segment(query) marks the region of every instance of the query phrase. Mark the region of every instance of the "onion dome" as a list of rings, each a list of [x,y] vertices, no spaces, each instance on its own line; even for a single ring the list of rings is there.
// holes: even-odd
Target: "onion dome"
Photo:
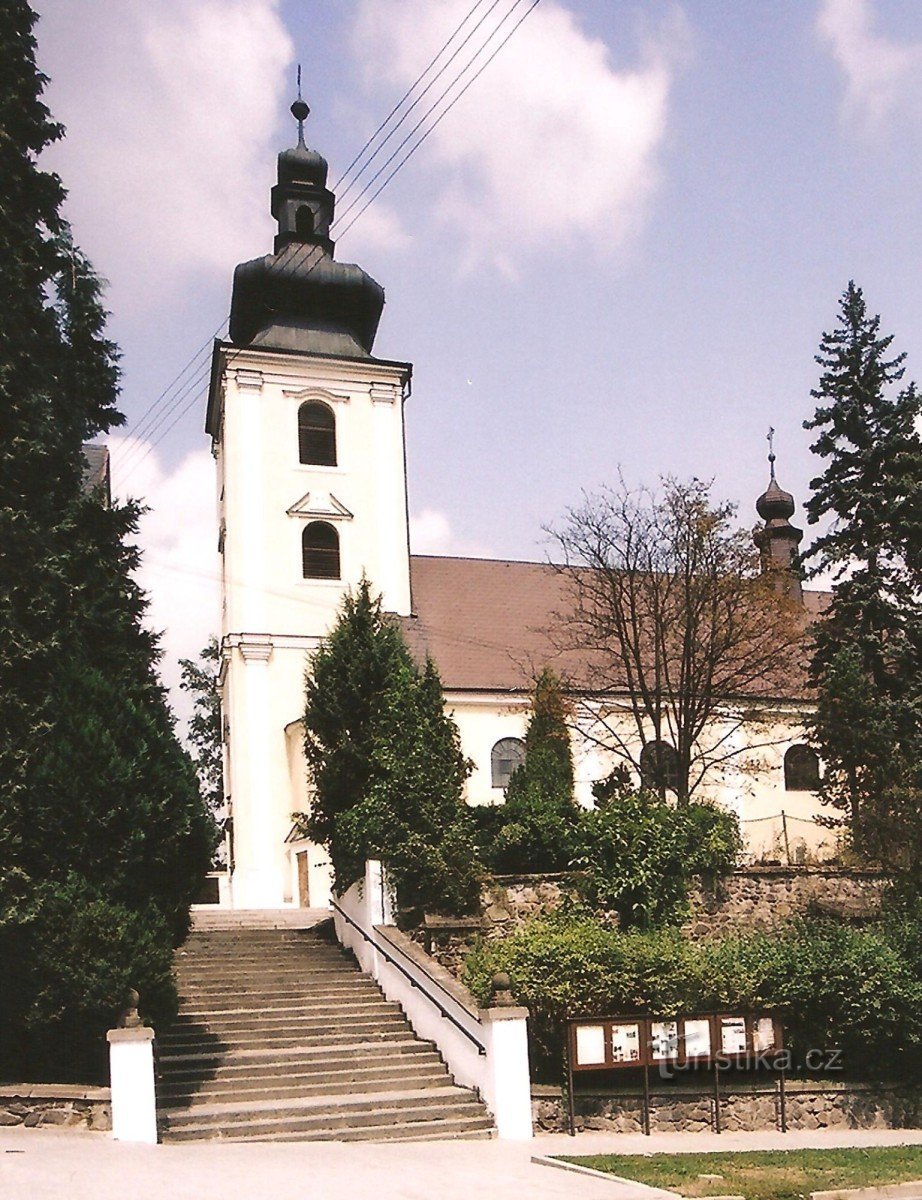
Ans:
[[[769,486],[759,497],[756,502],[756,509],[760,517],[766,521],[778,520],[787,521],[793,516],[796,506],[792,495],[780,488],[775,477],[774,466],[775,456],[772,452],[769,456],[769,461],[771,465],[771,474]]]
[[[774,430],[770,430],[768,436],[770,451],[768,457],[770,468],[770,480],[767,488],[756,500],[757,512],[764,522],[764,526],[755,530],[753,536],[760,553],[763,573],[773,572],[778,590],[802,600],[801,582],[794,566],[798,548],[804,532],[792,525],[790,519],[796,510],[793,496],[778,485],[775,475],[775,455],[773,449]]]
[[[235,271],[229,330],[231,341],[236,345],[350,357],[370,357],[384,302],[384,289],[357,265],[336,261],[330,232],[336,199],[326,185],[328,165],[322,155],[304,145],[303,126],[310,109],[300,96],[290,108],[299,125],[298,145],[279,154],[277,182],[271,192],[271,212],[278,225],[273,254],[240,264]]]

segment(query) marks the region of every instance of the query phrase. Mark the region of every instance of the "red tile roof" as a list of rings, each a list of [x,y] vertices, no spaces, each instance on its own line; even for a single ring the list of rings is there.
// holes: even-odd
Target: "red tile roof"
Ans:
[[[412,617],[400,620],[409,647],[420,660],[429,654],[438,666],[446,690],[507,691],[529,690],[537,673],[546,666],[573,680],[591,680],[594,674],[591,653],[560,649],[553,634],[555,613],[564,612],[570,603],[568,578],[551,564],[502,560],[427,556],[411,556]],[[803,597],[807,618],[819,613],[828,601],[828,593],[806,591]],[[790,663],[784,671],[788,683],[782,691],[791,696],[803,694],[802,672]]]

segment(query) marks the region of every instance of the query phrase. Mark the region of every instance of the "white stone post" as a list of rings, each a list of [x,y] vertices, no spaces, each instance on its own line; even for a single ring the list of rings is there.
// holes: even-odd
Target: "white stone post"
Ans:
[[[110,1029],[107,1035],[109,1047],[113,1139],[122,1141],[154,1144],[158,1142],[156,1116],[155,1080],[153,1051],[154,1030],[144,1027]]]
[[[520,1007],[495,1007],[481,1010],[480,1017],[485,1038],[486,1060],[486,1078],[483,1085],[484,1099],[494,1116],[498,1137],[503,1140],[521,1140],[533,1138],[528,1049],[527,1022],[528,1010]]]

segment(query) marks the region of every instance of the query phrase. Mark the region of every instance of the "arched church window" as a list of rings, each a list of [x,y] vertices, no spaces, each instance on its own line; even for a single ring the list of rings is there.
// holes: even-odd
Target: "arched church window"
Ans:
[[[820,784],[819,758],[813,749],[803,744],[795,744],[788,748],[784,756],[784,773],[785,791],[818,791]]]
[[[492,787],[498,789],[505,789],[508,784],[514,770],[525,762],[525,745],[521,739],[511,737],[501,739],[493,746],[491,757],[491,765]]]
[[[313,236],[314,232],[314,214],[311,208],[307,205],[300,205],[296,211],[295,218],[295,229],[298,236],[302,238],[309,238]]]
[[[640,766],[641,782],[643,786],[655,791],[666,789],[677,793],[679,785],[679,761],[677,751],[669,743],[662,741],[653,741],[646,744],[640,752]]]
[[[315,521],[305,527],[302,534],[302,553],[303,575],[305,579],[340,579],[340,550],[338,534],[334,527],[327,522]]]
[[[333,411],[325,404],[319,401],[308,401],[299,406],[298,415],[299,459],[302,464],[310,465],[337,466],[335,417]]]

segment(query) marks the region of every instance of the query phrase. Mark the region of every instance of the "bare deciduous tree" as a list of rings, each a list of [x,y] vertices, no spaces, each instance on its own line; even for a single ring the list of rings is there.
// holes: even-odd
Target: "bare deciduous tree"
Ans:
[[[712,501],[710,484],[666,478],[658,491],[628,488],[622,477],[616,486],[585,496],[581,505],[568,511],[560,528],[548,530],[561,549],[569,603],[555,617],[555,640],[584,677],[567,680],[582,695],[581,732],[635,769],[662,795],[672,790],[684,805],[709,773],[741,755],[772,744],[768,701],[799,690],[805,613],[761,567],[750,532],[736,526],[734,505]]]

